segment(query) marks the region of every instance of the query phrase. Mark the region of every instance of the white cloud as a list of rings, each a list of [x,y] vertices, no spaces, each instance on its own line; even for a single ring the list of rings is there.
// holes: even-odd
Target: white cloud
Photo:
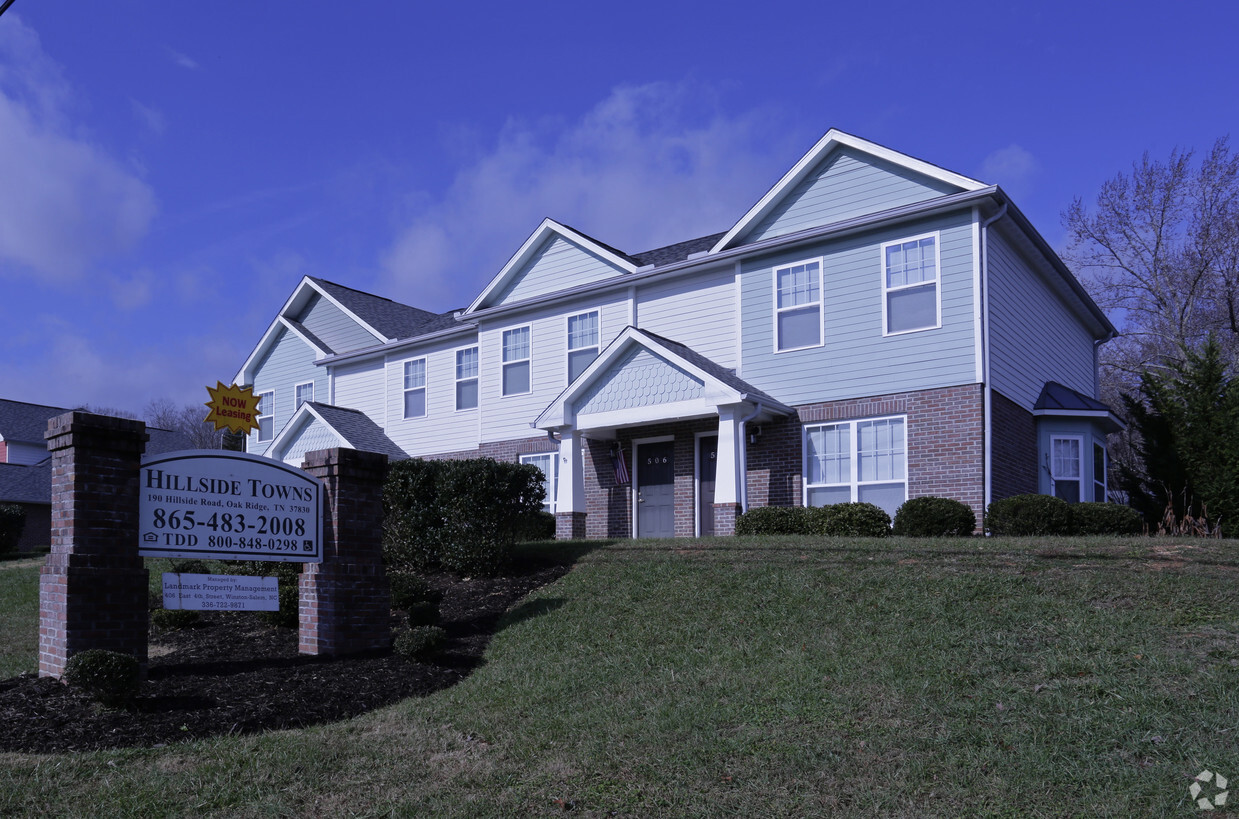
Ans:
[[[136,119],[148,130],[156,135],[162,135],[166,128],[166,118],[159,110],[145,105],[131,98],[130,103]]]
[[[165,52],[175,65],[190,70],[195,70],[200,67],[198,63],[190,57],[169,47],[164,47]]]
[[[981,163],[981,179],[990,183],[997,184],[1010,191],[1028,187],[1040,171],[1040,167],[1034,155],[1016,143],[992,152]]]
[[[124,312],[132,312],[149,304],[153,297],[156,278],[154,273],[148,269],[142,269],[127,279],[115,278],[108,283],[111,291],[111,299],[117,310]]]
[[[630,254],[728,229],[778,178],[779,174],[812,143],[776,123],[772,113],[755,109],[737,114],[720,113],[709,90],[686,82],[617,88],[576,122],[509,120],[492,147],[463,165],[447,192],[424,207],[403,227],[382,259],[383,276],[376,290],[383,295],[434,310],[466,306],[546,216],[567,224]]]
[[[58,68],[42,51],[37,35],[17,18],[6,19],[6,38],[0,54],[0,180],[0,259],[14,262],[53,279],[68,280],[82,274],[91,261],[130,247],[145,234],[157,209],[154,195],[149,187],[101,149],[80,137],[68,114],[69,93]]]

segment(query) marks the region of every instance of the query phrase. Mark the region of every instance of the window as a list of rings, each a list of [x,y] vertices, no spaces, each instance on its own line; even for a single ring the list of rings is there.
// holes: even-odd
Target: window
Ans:
[[[313,382],[300,384],[295,386],[295,408],[299,408],[304,403],[314,400],[314,386]]]
[[[526,326],[502,332],[502,395],[506,396],[530,392],[530,327]]]
[[[422,358],[403,362],[403,417],[406,419],[426,416],[426,360]]]
[[[1106,450],[1104,446],[1095,442],[1093,448],[1093,478],[1094,494],[1093,501],[1098,502],[1106,502],[1107,498]]]
[[[1081,501],[1081,451],[1082,439],[1075,437],[1051,437],[1051,482],[1053,494],[1070,503],[1077,503]]]
[[[907,469],[906,422],[903,417],[806,426],[805,431],[805,505],[816,506],[856,501],[873,503],[893,515],[907,497]]]
[[[785,351],[820,346],[822,342],[821,284],[821,260],[815,260],[775,269],[775,351]]]
[[[456,350],[456,410],[475,409],[478,405],[478,383],[479,361],[478,346]]]
[[[275,396],[274,390],[260,393],[257,410],[258,422],[258,442],[272,441],[273,436]]]
[[[940,327],[939,303],[937,234],[882,245],[885,331],[887,335]]]
[[[554,513],[557,487],[558,471],[558,458],[556,452],[543,453],[520,456],[520,463],[537,465],[543,476],[543,484],[546,491],[546,496],[542,507],[543,511]]]
[[[600,327],[598,310],[567,317],[567,353],[568,383],[572,383],[589,365],[598,355],[600,348]]]

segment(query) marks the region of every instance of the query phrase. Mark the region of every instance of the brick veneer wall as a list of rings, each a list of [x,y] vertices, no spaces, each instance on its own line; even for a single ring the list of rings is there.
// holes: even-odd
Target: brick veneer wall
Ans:
[[[148,573],[138,552],[139,506],[139,468],[147,437],[143,422],[73,411],[50,419],[46,436],[52,459],[51,551],[40,573],[39,676],[61,677],[71,656],[85,650],[98,648],[131,654],[145,667],[148,657]]]
[[[992,498],[996,500],[1011,496],[1038,492],[1038,451],[1035,419],[1032,414],[996,391],[992,393],[991,411],[993,428],[1002,432],[994,437],[991,450],[992,464]]]
[[[387,471],[387,456],[348,449],[331,449],[306,453],[303,469],[323,481],[323,562],[305,564],[299,580],[299,652],[314,655],[339,655],[391,646],[390,610],[390,588],[382,563],[382,487]]]

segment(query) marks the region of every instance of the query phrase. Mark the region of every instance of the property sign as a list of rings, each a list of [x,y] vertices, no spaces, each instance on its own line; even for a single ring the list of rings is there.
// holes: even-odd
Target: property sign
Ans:
[[[304,471],[273,460],[249,454],[212,450],[185,450],[143,458],[140,473],[140,555],[150,557],[201,558],[298,562],[322,562],[320,529],[322,516],[321,482]]]
[[[194,574],[188,573],[163,573],[163,584],[164,609],[244,611],[279,611],[278,583],[275,577]]]
[[[214,424],[216,431],[230,429],[237,433],[246,434],[259,428],[258,415],[259,398],[254,395],[252,386],[239,387],[234,384],[227,387],[217,380],[217,388],[206,387],[211,400],[205,404],[210,410],[204,422]]]

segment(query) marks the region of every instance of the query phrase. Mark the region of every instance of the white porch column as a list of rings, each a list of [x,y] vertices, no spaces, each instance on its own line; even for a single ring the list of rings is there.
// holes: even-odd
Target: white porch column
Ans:
[[[738,438],[739,426],[738,421],[742,411],[742,406],[719,406],[719,422],[714,504],[738,504],[740,496],[739,491],[740,472]]]
[[[586,513],[583,454],[583,437],[581,432],[575,429],[562,431],[559,449],[559,473],[556,506],[557,513]]]

